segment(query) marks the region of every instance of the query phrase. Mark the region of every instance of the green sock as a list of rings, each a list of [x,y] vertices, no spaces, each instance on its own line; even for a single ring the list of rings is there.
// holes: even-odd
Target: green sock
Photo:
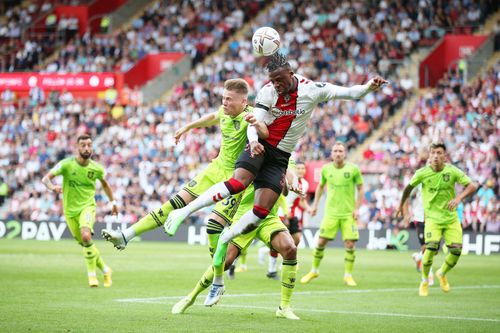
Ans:
[[[443,276],[447,273],[455,266],[459,259],[461,254],[461,248],[449,248],[449,251],[445,258],[445,260],[441,267],[441,272]]]
[[[427,281],[431,267],[433,262],[433,258],[437,252],[437,246],[436,248],[427,246],[424,253],[422,260],[422,268],[423,266],[422,273],[422,280]]]
[[[187,205],[179,195],[175,195],[174,197],[162,205],[159,209],[152,211],[147,215],[142,218],[136,223],[132,227],[135,233],[135,236],[141,235],[143,233],[147,231],[153,230],[157,228],[162,226],[165,222],[169,214],[173,210],[182,208]]]
[[[96,264],[97,268],[98,268],[103,272],[105,271],[106,265],[100,254],[100,252],[94,244],[94,246],[96,254]]]
[[[319,269],[320,263],[323,258],[325,248],[316,247],[313,254],[312,269],[312,271],[317,272]]]
[[[281,276],[281,297],[280,308],[290,307],[290,302],[293,292],[295,286],[297,266],[297,259],[283,259],[282,269]]]
[[[345,273],[351,275],[352,273],[354,263],[355,259],[355,250],[354,248],[352,249],[345,249],[345,255],[344,259]]]
[[[193,290],[189,293],[188,297],[192,299],[196,299],[196,298],[200,293],[211,285],[214,276],[213,267],[209,266],[200,279]]]
[[[226,255],[228,246],[228,243],[219,243],[216,249],[213,260],[214,272],[215,277],[219,277],[223,276],[224,272],[225,260]]]
[[[94,273],[95,275],[96,268],[97,250],[94,244],[90,243],[86,245],[83,245],[83,255],[85,259],[88,273]]]
[[[225,227],[218,222],[212,219],[208,219],[207,230],[207,234],[209,246],[209,250],[211,257],[213,257],[215,250],[217,246],[220,235],[222,232],[224,228]]]

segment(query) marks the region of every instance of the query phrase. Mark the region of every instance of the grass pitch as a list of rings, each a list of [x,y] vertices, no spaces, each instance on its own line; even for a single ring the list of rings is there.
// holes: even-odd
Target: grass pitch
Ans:
[[[73,241],[45,242],[14,240],[0,240],[0,332],[259,332],[500,332],[500,256],[463,256],[456,267],[449,275],[451,293],[443,294],[437,286],[431,287],[429,298],[418,297],[419,276],[416,272],[409,252],[358,250],[354,272],[358,288],[348,288],[343,285],[343,250],[327,248],[321,268],[321,276],[307,285],[297,283],[292,303],[295,313],[302,318],[299,322],[275,318],[274,313],[280,298],[280,282],[265,278],[265,268],[258,265],[256,247],[250,248],[248,259],[249,271],[237,275],[235,280],[226,280],[226,294],[218,305],[208,309],[202,305],[206,292],[202,293],[195,304],[183,315],[170,315],[171,306],[189,292],[209,264],[208,248],[177,243],[132,243],[124,252],[118,252],[102,240],[96,242],[105,260],[114,270],[112,288],[103,288],[100,274],[101,287],[92,289],[87,286],[85,267],[80,247]],[[310,269],[312,250],[300,250],[298,280]],[[436,257],[434,269],[438,268],[445,257],[441,254]]]

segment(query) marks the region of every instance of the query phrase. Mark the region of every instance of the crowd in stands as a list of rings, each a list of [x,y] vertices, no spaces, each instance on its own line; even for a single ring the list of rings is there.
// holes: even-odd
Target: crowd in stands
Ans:
[[[393,217],[398,206],[402,188],[407,184],[415,170],[425,165],[430,143],[442,139],[447,146],[451,163],[461,169],[481,186],[474,195],[458,208],[459,215],[464,228],[479,231],[500,232],[500,204],[499,200],[500,180],[500,62],[471,84],[464,84],[458,73],[447,74],[438,84],[436,89],[430,91],[420,99],[414,109],[407,115],[379,140],[373,143],[364,153],[363,168],[377,171],[382,173],[369,188],[367,195],[368,206],[363,208],[365,213],[364,222],[372,221],[375,215],[382,226],[391,227],[400,223]]]
[[[208,10],[190,6],[174,7],[161,0],[156,7],[148,9],[129,31],[108,37],[84,35],[85,41],[70,42],[55,62],[47,67],[52,71],[75,71],[117,69],[126,70],[140,57],[147,53],[169,50],[190,51],[195,66],[188,79],[176,87],[168,100],[151,104],[111,102],[104,100],[77,100],[66,92],[57,96],[49,92],[34,92],[31,100],[3,101],[0,117],[0,140],[7,143],[0,147],[0,174],[12,192],[7,211],[11,218],[38,220],[60,220],[62,211],[60,199],[45,190],[40,179],[57,161],[74,153],[74,140],[80,133],[89,132],[94,138],[95,159],[107,167],[108,179],[120,204],[120,221],[133,222],[165,201],[217,154],[220,142],[218,128],[194,130],[197,135],[186,135],[176,147],[172,138],[175,131],[184,124],[216,110],[220,103],[223,83],[227,78],[244,77],[252,88],[252,96],[268,80],[260,62],[251,52],[251,32],[230,43],[227,52],[218,54],[209,62],[199,63],[203,56],[211,52],[246,20],[253,1],[239,5],[231,2],[224,8],[213,7]],[[391,79],[392,84],[360,101],[327,103],[316,110],[308,130],[297,149],[296,158],[306,161],[329,158],[329,149],[335,140],[344,140],[351,149],[361,142],[411,94],[412,86],[406,77],[398,75],[400,62],[424,39],[426,29],[432,26],[434,14],[422,1],[418,7],[383,1],[367,7],[363,1],[333,6],[327,1],[279,1],[252,23],[254,28],[267,23],[282,32],[283,48],[297,73],[318,81],[326,81],[345,86],[362,83],[378,72]],[[368,211],[374,205],[380,210],[381,201],[391,201],[380,191],[399,192],[398,184],[390,172],[385,178],[382,189],[375,187],[367,191]],[[102,191],[98,191],[97,220],[102,221],[110,209]],[[404,34],[398,34],[393,25],[403,28]],[[411,33],[417,26],[419,33]]]

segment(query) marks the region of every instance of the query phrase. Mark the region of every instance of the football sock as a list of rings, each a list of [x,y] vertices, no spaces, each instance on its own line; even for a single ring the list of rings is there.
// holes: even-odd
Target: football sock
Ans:
[[[97,268],[98,268],[104,273],[106,273],[108,269],[108,268],[105,263],[100,254],[100,252],[95,245],[94,245],[96,256],[96,264]]]
[[[438,249],[437,244],[430,244],[429,242],[426,249],[425,249],[422,261],[422,280],[424,281],[428,281],[428,278],[430,270],[432,266],[433,260],[433,258],[437,252]]]
[[[127,242],[134,237],[143,233],[147,231],[153,230],[157,228],[162,226],[165,222],[170,212],[175,209],[179,209],[185,207],[186,205],[185,201],[178,195],[176,195],[168,201],[163,204],[160,208],[152,211],[130,227],[123,231],[124,235],[127,240]],[[129,229],[133,230],[133,234],[129,233],[128,230]]]
[[[316,273],[319,272],[319,268],[321,260],[323,259],[324,253],[325,248],[316,247],[313,254],[312,268],[312,272]]]
[[[96,266],[96,260],[97,256],[96,249],[95,245],[91,242],[91,243],[83,245],[83,255],[85,259],[88,273],[93,273],[95,276]]]
[[[281,299],[280,308],[290,307],[290,302],[293,292],[295,286],[297,265],[297,260],[295,259],[290,260],[284,259],[282,268],[281,277]]]
[[[461,254],[461,248],[449,248],[449,251],[445,258],[445,260],[441,267],[441,272],[443,276],[447,273],[455,266],[459,259]]]
[[[216,248],[221,234],[224,228],[224,226],[218,222],[212,219],[208,219],[207,230],[207,234],[209,246],[209,249],[211,257],[213,257]]]
[[[345,249],[344,265],[345,269],[345,274],[347,275],[351,275],[352,273],[353,268],[355,259],[355,250],[354,248],[352,249]]]
[[[203,274],[193,290],[188,295],[191,299],[195,299],[201,292],[210,286],[214,277],[213,267],[209,266],[205,272]]]
[[[214,185],[207,190],[197,198],[187,205],[186,208],[191,213],[195,212],[204,207],[212,205],[230,196],[231,195],[230,191],[224,182],[221,182]]]

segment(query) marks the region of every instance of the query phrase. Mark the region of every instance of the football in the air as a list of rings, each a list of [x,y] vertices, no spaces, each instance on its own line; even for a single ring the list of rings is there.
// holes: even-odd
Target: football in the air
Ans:
[[[252,43],[254,51],[258,54],[262,56],[269,56],[275,53],[280,47],[280,36],[278,32],[274,29],[270,27],[262,27],[257,29],[253,35],[252,39]]]

